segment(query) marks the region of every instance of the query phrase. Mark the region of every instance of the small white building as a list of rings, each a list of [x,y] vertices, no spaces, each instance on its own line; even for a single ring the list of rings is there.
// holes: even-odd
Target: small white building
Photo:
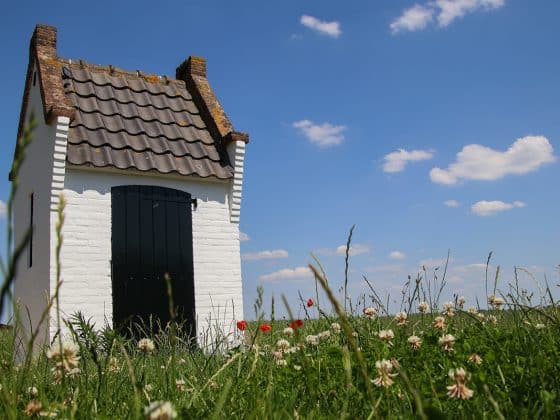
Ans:
[[[168,273],[172,281],[173,298],[177,309],[203,346],[209,336],[232,333],[236,320],[243,317],[242,283],[240,257],[239,224],[244,158],[248,135],[234,130],[207,80],[205,59],[192,56],[178,67],[174,78],[127,71],[111,66],[100,66],[58,57],[56,45],[56,28],[38,24],[31,39],[29,61],[19,124],[18,140],[32,113],[38,123],[18,177],[19,185],[14,204],[15,244],[19,243],[29,228],[33,227],[31,240],[18,264],[14,292],[24,327],[42,328],[41,338],[51,340],[58,328],[53,310],[46,324],[38,327],[39,319],[56,287],[56,228],[58,199],[62,193],[66,200],[61,263],[60,313],[63,319],[79,310],[98,325],[116,326],[152,316],[164,323],[169,319],[168,304],[164,274]]]

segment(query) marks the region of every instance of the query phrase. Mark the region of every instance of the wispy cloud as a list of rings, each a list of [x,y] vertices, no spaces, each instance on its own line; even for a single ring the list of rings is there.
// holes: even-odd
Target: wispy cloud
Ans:
[[[335,38],[338,38],[342,33],[339,21],[333,21],[329,22],[327,21],[323,21],[313,16],[307,15],[302,15],[300,18],[300,23],[305,26],[311,29],[320,34]]]
[[[241,254],[241,258],[248,261],[252,260],[275,259],[288,258],[288,253],[286,250],[279,249],[275,250],[266,250],[258,252]]]
[[[466,145],[456,156],[456,161],[444,169],[435,166],[430,172],[430,177],[433,182],[448,185],[456,184],[460,180],[482,180],[489,181],[499,179],[511,174],[524,174],[535,170],[544,164],[554,162],[556,159],[553,153],[553,147],[545,136],[527,136],[516,140],[506,151],[500,151],[476,144]]]
[[[4,201],[0,200],[0,219],[4,219],[6,217],[7,209],[6,203]]]
[[[294,128],[299,129],[302,134],[312,143],[322,148],[341,144],[345,139],[343,132],[348,128],[343,125],[335,125],[328,123],[316,124],[309,120],[300,120],[292,124]]]
[[[425,29],[436,17],[438,27],[447,27],[455,20],[463,17],[468,14],[481,10],[487,11],[497,9],[505,5],[505,0],[436,0],[423,4],[425,5],[416,4],[404,10],[400,16],[391,22],[390,29],[393,34],[407,31],[411,32]]]
[[[250,240],[250,238],[248,234],[240,231],[239,234],[239,240],[242,242]]]
[[[471,206],[471,212],[479,216],[489,216],[516,208],[521,208],[526,206],[526,203],[519,201],[515,201],[512,203],[508,203],[501,201],[496,200],[492,201],[487,201],[483,200],[476,203]]]
[[[311,271],[308,267],[300,266],[302,267],[291,268],[287,268],[277,271],[273,272],[269,274],[262,275],[258,278],[262,281],[268,281],[272,282],[281,280],[285,280],[302,279],[312,277],[313,275]]]
[[[403,11],[402,15],[393,21],[390,25],[391,32],[394,34],[405,31],[415,31],[424,29],[432,21],[434,13],[434,9],[428,6],[426,6],[415,4],[415,5]]]
[[[448,207],[459,207],[460,203],[456,200],[452,199],[444,202],[444,205]]]
[[[399,149],[398,151],[392,152],[384,156],[383,171],[387,173],[394,173],[403,171],[409,162],[413,162],[427,160],[431,159],[433,156],[433,152],[424,150],[416,150],[408,151],[404,149]]]
[[[329,256],[346,256],[346,244],[337,247],[333,249],[331,248],[322,248],[315,251],[316,254],[324,255]],[[349,255],[353,256],[368,253],[371,249],[369,245],[356,243],[350,246]]]
[[[399,251],[395,250],[397,251],[393,251],[389,254],[389,258],[392,259],[397,260],[401,260],[405,258],[406,256],[403,252]]]

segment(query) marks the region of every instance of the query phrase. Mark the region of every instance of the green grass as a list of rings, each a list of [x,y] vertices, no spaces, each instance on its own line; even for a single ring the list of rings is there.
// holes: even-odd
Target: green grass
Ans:
[[[501,311],[493,313],[498,322],[479,321],[470,314],[458,311],[455,317],[445,319],[448,327],[443,332],[433,327],[433,318],[439,314],[411,315],[406,326],[398,326],[391,317],[373,319],[357,316],[347,318],[351,327],[357,334],[357,343],[362,353],[369,381],[377,376],[375,361],[395,358],[400,366],[394,369],[394,383],[388,387],[373,386],[370,397],[345,333],[332,333],[331,324],[339,319],[308,320],[290,337],[282,332],[288,321],[275,321],[271,332],[257,333],[258,325],[251,323],[245,333],[245,343],[226,354],[209,355],[192,349],[179,337],[175,341],[168,330],[154,337],[155,350],[148,355],[138,350],[136,341],[122,339],[108,330],[94,333],[84,321],[74,320],[79,351],[79,373],[54,384],[52,373],[54,364],[42,351],[26,366],[17,365],[13,356],[13,339],[11,331],[3,331],[0,358],[0,418],[23,418],[26,407],[32,399],[40,401],[43,411],[56,411],[61,418],[138,418],[144,415],[144,408],[154,401],[170,401],[181,418],[362,418],[373,417],[411,418],[423,412],[428,418],[499,418],[554,418],[560,415],[560,338],[555,309],[549,308],[544,312]],[[449,398],[446,387],[454,383],[447,375],[450,368],[465,367],[470,377],[466,385],[474,391],[473,398],[464,401]],[[279,366],[273,355],[279,339],[287,339],[298,351],[284,354],[285,366]],[[443,333],[454,335],[456,342],[452,352],[444,352],[438,341]],[[306,343],[306,336],[330,330],[332,335],[315,345]],[[391,346],[382,342],[376,333],[389,327],[396,334]],[[422,339],[421,348],[413,351],[406,340],[413,333]],[[467,361],[472,353],[480,355],[483,361],[480,366]],[[118,370],[110,370],[109,357],[116,357]],[[28,387],[37,387],[37,396],[30,395]],[[184,381],[184,387],[177,386],[177,380]]]

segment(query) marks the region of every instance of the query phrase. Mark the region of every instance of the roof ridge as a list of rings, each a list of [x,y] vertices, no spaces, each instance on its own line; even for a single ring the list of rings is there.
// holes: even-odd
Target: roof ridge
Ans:
[[[170,77],[166,75],[160,75],[152,73],[145,73],[140,70],[128,70],[117,67],[110,64],[106,65],[91,63],[81,59],[76,60],[62,57],[57,57],[58,61],[63,65],[68,66],[71,68],[80,69],[86,69],[93,72],[100,73],[104,73],[110,76],[124,76],[128,78],[132,78],[141,79],[148,83],[165,85],[174,84],[180,85],[182,87],[186,88],[186,83],[182,80]]]

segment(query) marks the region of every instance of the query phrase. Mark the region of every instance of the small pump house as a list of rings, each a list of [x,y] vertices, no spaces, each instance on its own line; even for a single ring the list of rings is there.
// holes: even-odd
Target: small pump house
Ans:
[[[18,142],[32,114],[37,124],[18,175],[18,190],[15,198],[13,221],[16,245],[32,226],[31,238],[17,266],[14,295],[22,317],[28,310],[30,318],[21,324],[44,329],[41,336],[50,341],[58,328],[53,312],[45,325],[38,325],[48,299],[52,299],[56,286],[56,239],[57,207],[62,193],[66,202],[60,263],[60,312],[63,319],[79,311],[99,325],[118,326],[122,323],[152,317],[164,324],[170,319],[165,274],[169,275],[176,310],[203,346],[209,338],[232,333],[236,320],[243,317],[242,287],[239,236],[239,223],[245,149],[249,136],[234,130],[206,78],[206,61],[199,57],[190,57],[177,68],[175,78],[148,74],[62,58],[57,55],[56,28],[37,24],[31,40],[29,60],[18,130]]]

